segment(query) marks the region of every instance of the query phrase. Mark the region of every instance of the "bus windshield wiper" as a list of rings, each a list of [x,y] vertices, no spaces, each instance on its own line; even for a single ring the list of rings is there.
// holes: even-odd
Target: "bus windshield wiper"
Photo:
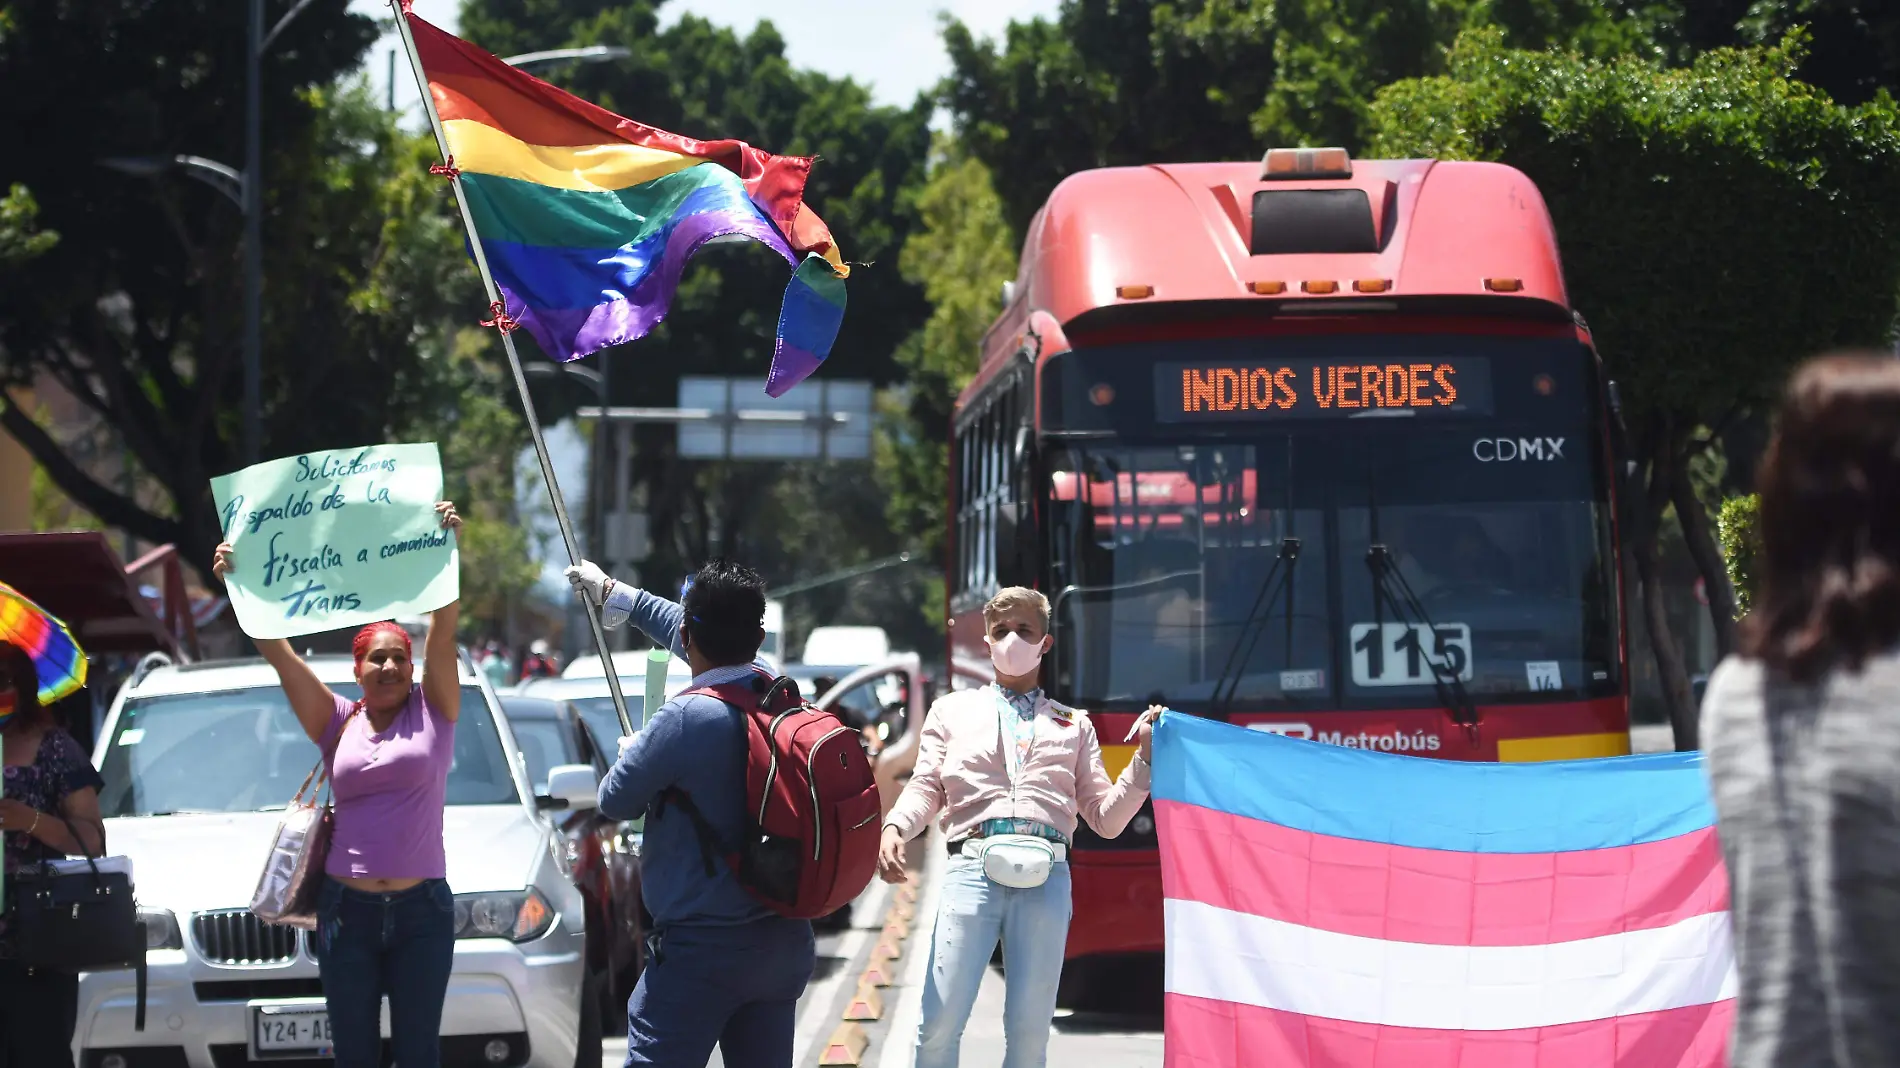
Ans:
[[[1301,539],[1294,537],[1282,537],[1276,560],[1261,581],[1253,604],[1242,623],[1243,629],[1236,638],[1226,665],[1215,683],[1210,698],[1210,708],[1222,712],[1232,703],[1244,674],[1244,669],[1265,627],[1264,621],[1290,587],[1291,579],[1301,551]],[[1290,665],[1293,601],[1288,595],[1285,600],[1285,627],[1289,651],[1287,661]],[[1221,693],[1223,686],[1228,690],[1224,699]]]
[[[1382,541],[1374,540],[1368,548],[1366,560],[1373,577],[1376,626],[1383,632],[1383,605],[1389,600],[1401,622],[1414,627],[1421,627],[1436,638],[1440,632],[1397,566],[1388,547]],[[1453,722],[1465,728],[1475,742],[1478,732],[1478,712],[1457,668],[1429,655],[1422,658],[1431,671],[1439,702],[1451,716]]]

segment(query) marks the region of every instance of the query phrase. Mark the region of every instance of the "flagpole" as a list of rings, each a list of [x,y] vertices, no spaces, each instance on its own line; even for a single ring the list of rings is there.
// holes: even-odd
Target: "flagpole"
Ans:
[[[546,487],[570,562],[578,566],[582,559],[511,333],[498,326]],[[403,46],[417,82],[425,113],[445,163],[450,160],[450,151],[408,23],[403,0],[390,0]],[[615,709],[624,733],[631,736],[635,732],[600,618],[601,605],[583,592],[581,597]],[[468,235],[471,252],[492,305],[505,302],[493,278],[458,174],[449,174],[449,181]]]

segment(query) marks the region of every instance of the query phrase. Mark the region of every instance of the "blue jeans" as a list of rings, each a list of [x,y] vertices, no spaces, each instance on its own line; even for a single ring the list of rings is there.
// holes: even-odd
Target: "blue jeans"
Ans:
[[[810,922],[773,917],[735,926],[672,925],[650,935],[648,960],[628,1004],[628,1065],[656,1065],[671,1068],[705,1068],[716,1043],[725,1064],[737,1068],[791,1068],[797,1005],[815,966],[815,943]]]
[[[915,1068],[955,1068],[962,1036],[999,937],[1002,941],[1006,982],[1004,1019],[1007,1048],[1002,1068],[1040,1068],[1045,1062],[1072,908],[1070,871],[1066,862],[1055,864],[1045,884],[1028,890],[1004,887],[989,880],[980,862],[958,855],[948,859],[931,944],[931,964],[923,995]]]
[[[445,880],[431,879],[407,890],[388,894],[357,891],[328,878],[320,893],[318,927],[314,941],[331,1027],[337,1068],[378,1068],[382,1063],[380,1016],[383,997],[389,998],[392,1053],[400,1068],[438,1068],[440,1024],[453,957],[455,925],[453,896]]]

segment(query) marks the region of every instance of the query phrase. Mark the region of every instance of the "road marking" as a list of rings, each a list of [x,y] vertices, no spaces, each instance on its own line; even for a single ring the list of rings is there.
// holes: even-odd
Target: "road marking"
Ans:
[[[926,839],[922,894],[916,908],[916,929],[906,949],[902,982],[888,1026],[880,1041],[878,1068],[910,1068],[914,1060],[916,1031],[921,1018],[921,1005],[924,985],[927,978],[938,896],[947,851],[937,833],[933,830]]]
[[[796,1064],[810,1063],[824,1053],[818,1046],[838,1023],[835,1013],[840,992],[849,982],[854,988],[859,975],[858,958],[872,937],[881,933],[887,901],[892,886],[874,876],[871,883],[852,904],[852,926],[840,937],[835,954],[843,963],[824,979],[809,985],[801,1001],[793,1042]]]

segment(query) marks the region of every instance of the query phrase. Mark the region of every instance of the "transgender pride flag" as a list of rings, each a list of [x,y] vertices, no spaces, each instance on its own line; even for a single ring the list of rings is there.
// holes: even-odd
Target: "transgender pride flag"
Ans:
[[[1720,1068],[1735,992],[1726,882],[1699,756],[1672,754],[1544,764],[1469,764],[1348,749],[1167,713],[1156,730],[1154,786],[1166,901],[1166,1063],[1169,1068],[1607,1068]]]

